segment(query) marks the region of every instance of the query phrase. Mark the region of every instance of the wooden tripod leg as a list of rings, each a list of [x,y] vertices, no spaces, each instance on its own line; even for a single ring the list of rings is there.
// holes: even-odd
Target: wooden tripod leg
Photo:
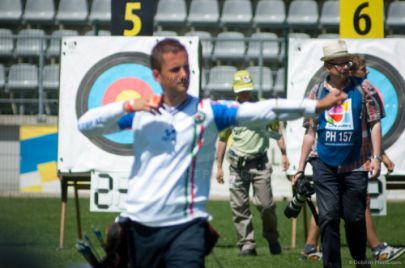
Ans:
[[[65,219],[67,200],[67,187],[68,189],[66,178],[65,178],[62,176],[60,176],[61,188],[61,206],[60,225],[60,234],[59,247],[61,250],[64,246],[64,241],[65,223]]]
[[[60,234],[59,245],[59,249],[63,249],[64,245],[64,237],[65,221],[66,205],[66,201],[62,201],[61,203],[61,207],[60,224]]]
[[[77,231],[78,239],[82,239],[82,230],[81,225],[80,208],[78,195],[78,191],[77,187],[78,187],[76,180],[74,183],[74,189],[75,201],[76,213],[76,217]]]
[[[292,225],[291,238],[291,249],[295,249],[296,247],[296,234],[297,220],[296,218],[292,218],[291,221]]]

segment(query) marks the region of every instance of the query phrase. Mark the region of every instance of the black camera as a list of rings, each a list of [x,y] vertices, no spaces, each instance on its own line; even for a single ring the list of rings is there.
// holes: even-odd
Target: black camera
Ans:
[[[284,211],[284,213],[287,218],[292,218],[290,217],[296,218],[299,214],[301,210],[302,207],[305,203],[311,196],[315,192],[314,189],[312,180],[307,177],[301,172],[301,175],[297,180],[294,186],[294,192],[292,200],[289,202]]]

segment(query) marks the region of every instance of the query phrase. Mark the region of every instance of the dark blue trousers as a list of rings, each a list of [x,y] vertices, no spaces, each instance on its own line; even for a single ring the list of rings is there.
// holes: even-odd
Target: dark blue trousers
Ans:
[[[360,171],[356,172],[338,173],[338,169],[327,165],[317,158],[310,161],[313,168],[313,176],[319,213],[319,222],[323,252],[323,261],[324,267],[342,267],[340,249],[340,235],[339,228],[340,218],[342,217],[345,223],[345,233],[350,252],[353,259],[359,261],[366,259],[366,243],[367,237],[366,233],[365,216],[368,177],[366,172]]]
[[[165,227],[148,227],[135,222],[130,222],[128,230],[128,239],[131,268],[138,268],[200,268],[204,267],[205,245],[206,219],[199,218],[184,224]]]

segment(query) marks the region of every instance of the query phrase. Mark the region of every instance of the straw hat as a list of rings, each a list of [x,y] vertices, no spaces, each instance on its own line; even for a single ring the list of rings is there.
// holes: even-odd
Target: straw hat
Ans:
[[[342,40],[338,40],[337,42],[330,43],[323,47],[323,51],[324,55],[320,60],[324,61],[328,61],[339,58],[346,57],[350,57],[350,59],[353,55],[349,53],[347,47],[346,42]]]

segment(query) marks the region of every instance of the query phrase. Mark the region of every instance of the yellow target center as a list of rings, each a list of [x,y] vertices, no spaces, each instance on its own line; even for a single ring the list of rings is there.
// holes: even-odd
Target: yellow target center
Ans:
[[[137,91],[133,90],[124,90],[119,94],[118,94],[115,101],[117,101],[116,102],[129,100],[134,99],[140,99],[141,97],[141,96]]]

